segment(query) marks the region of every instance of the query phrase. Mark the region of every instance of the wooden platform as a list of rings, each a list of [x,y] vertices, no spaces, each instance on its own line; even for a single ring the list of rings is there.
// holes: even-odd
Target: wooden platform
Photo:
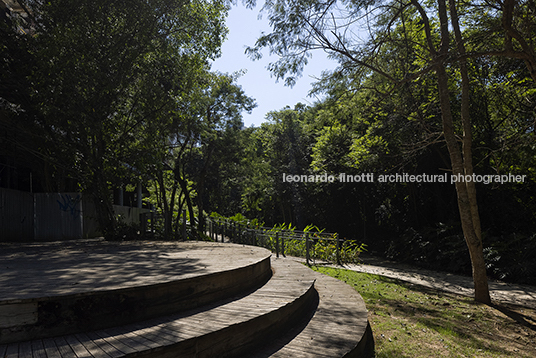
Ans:
[[[248,278],[240,278],[245,288],[238,294],[228,295],[187,310],[177,308],[177,312],[124,324],[81,332],[0,344],[0,357],[104,357],[346,357],[366,357],[371,353],[372,337],[367,319],[367,311],[361,298],[352,288],[337,280],[314,272],[301,264],[289,260],[272,258],[268,270],[274,275],[258,289],[252,288]],[[137,274],[147,278],[151,285],[140,285],[141,276],[136,276],[136,286],[130,286],[131,280],[118,279],[112,283],[114,290],[133,289],[155,286],[155,275],[168,283],[202,277],[207,279],[223,270],[231,272],[263,262],[263,257],[271,254],[265,250],[243,245],[203,243],[169,244],[126,244],[112,249],[108,243],[100,243],[108,250],[100,251],[101,263],[119,259],[111,252],[120,252],[137,261],[125,265],[151,267],[147,272],[138,269]],[[23,268],[22,256],[12,251],[4,262],[4,255],[0,255],[0,267],[16,262]],[[54,286],[54,292],[71,295],[90,294],[80,292],[79,287]],[[192,267],[167,262],[172,257],[178,261],[196,262]],[[158,271],[152,264],[164,258],[167,264],[162,271]],[[12,302],[37,298],[13,298],[14,293],[4,294],[10,298],[0,302]],[[32,260],[38,259],[38,252],[27,255]],[[181,270],[181,275],[173,275],[173,266]],[[92,243],[85,252],[90,261]],[[81,278],[80,272],[72,272],[69,276]],[[35,292],[29,283],[24,290]],[[97,284],[98,291],[106,290],[102,284]],[[81,250],[76,243],[70,250]],[[51,280],[56,269],[50,269]],[[169,291],[168,295],[172,296],[177,292]],[[107,273],[112,267],[105,265]],[[144,263],[139,254],[146,257]],[[201,301],[204,293],[198,293]],[[263,274],[255,275],[263,279]]]
[[[102,240],[86,240],[61,242],[20,244],[0,243],[0,302],[12,300],[50,296],[59,296],[98,291],[107,291],[181,280],[246,266],[271,255],[267,250],[250,246],[225,245],[207,242],[109,242]]]

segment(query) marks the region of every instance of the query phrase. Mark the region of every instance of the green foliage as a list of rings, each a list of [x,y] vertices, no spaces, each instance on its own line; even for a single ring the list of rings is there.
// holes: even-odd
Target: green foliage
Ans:
[[[240,223],[248,223],[249,221],[248,219],[241,214],[239,213],[238,213],[233,216],[229,218],[231,220]]]
[[[319,261],[324,261],[336,263],[359,263],[359,254],[366,250],[366,245],[353,240],[339,240],[337,234],[329,234],[315,226],[311,224],[305,227],[303,231],[298,231],[294,225],[284,223],[276,224],[270,228],[260,226],[256,220],[249,220],[241,214],[237,214],[230,218],[224,218],[220,215],[216,213],[212,213],[210,217],[217,222],[224,222],[238,224],[239,230],[244,230],[246,237],[237,243],[248,243],[263,247],[283,255],[302,257],[307,257],[307,242],[309,242],[309,256],[314,262]],[[230,240],[235,243],[240,239],[232,236]],[[254,237],[253,242],[248,238]]]
[[[312,107],[280,111],[270,116],[277,120],[263,127],[262,158],[267,161],[274,179],[263,183],[264,198],[275,205],[266,205],[259,215],[277,220],[267,222],[295,222],[301,230],[306,222],[313,222],[348,237],[367,242],[374,251],[432,266],[467,272],[469,260],[459,225],[450,224],[447,231],[441,223],[454,223],[460,220],[454,186],[448,184],[400,183],[282,183],[280,173],[305,174],[324,172],[357,175],[368,172],[376,175],[401,173],[438,175],[451,170],[450,154],[445,145],[443,119],[446,102],[452,110],[454,134],[461,139],[465,132],[461,124],[461,70],[458,46],[441,34],[440,7],[449,5],[445,2],[353,2],[289,1],[265,2],[264,9],[271,23],[271,32],[263,34],[248,52],[255,59],[264,47],[279,55],[279,59],[268,67],[274,75],[292,85],[301,72],[313,50],[322,49],[340,65],[335,71],[324,73],[314,90],[328,94],[325,99]],[[509,26],[508,4],[498,11],[489,3],[456,3],[455,8],[460,21],[470,81],[470,118],[473,135],[473,159],[475,174],[511,173],[527,175],[528,182],[522,185],[476,186],[484,231],[501,233],[507,237],[513,232],[528,234],[532,229],[526,224],[534,220],[534,196],[530,193],[534,186],[534,126],[536,114],[534,110],[535,26],[527,21],[535,10],[525,2],[516,6]],[[438,64],[445,67],[450,98],[441,104],[435,70]],[[437,52],[442,44],[446,55],[440,58]],[[289,139],[299,138],[297,149]],[[262,195],[255,195],[255,203],[262,202]]]
[[[35,37],[17,33],[13,24],[2,23],[0,74],[0,159],[31,166],[44,191],[60,191],[67,176],[96,201],[101,223],[113,237],[122,230],[112,212],[110,190],[122,186],[132,191],[140,180],[151,193],[145,202],[156,207],[158,236],[177,239],[182,225],[179,214],[186,209],[189,221],[198,226],[189,237],[202,237],[205,211],[251,227],[272,226],[259,241],[275,251],[277,234],[288,235],[284,247],[291,254],[305,256],[304,232],[312,237],[311,253],[315,259],[332,261],[336,252],[335,239],[306,224],[312,222],[345,238],[339,253],[344,262],[355,262],[365,241],[371,251],[428,266],[468,272],[467,259],[458,224],[457,204],[453,185],[416,183],[283,183],[282,175],[347,174],[443,174],[452,167],[444,142],[437,82],[433,72],[435,58],[426,43],[425,22],[415,5],[420,4],[429,18],[432,45],[436,47],[441,43],[436,2],[357,1],[352,2],[290,1],[266,2],[264,9],[272,25],[272,32],[263,34],[248,53],[257,58],[265,46],[282,57],[268,67],[276,77],[292,84],[307,63],[311,49],[324,49],[340,67],[324,74],[313,90],[324,97],[312,106],[298,105],[269,113],[261,127],[243,128],[241,113],[253,109],[256,103],[235,83],[241,72],[231,74],[211,73],[208,61],[217,57],[227,31],[223,23],[230,3],[218,0],[82,1],[64,0],[52,2],[26,2],[35,17]],[[535,118],[536,88],[522,41],[535,48],[534,8],[527,2],[517,3],[512,24],[521,36],[508,43],[500,13],[490,3],[457,3],[468,58],[467,63],[471,82],[470,111],[473,134],[473,160],[476,174],[514,173],[528,176],[525,184],[477,185],[479,201],[490,273],[508,281],[532,276],[529,252],[533,252],[533,223],[536,219],[536,171]],[[445,59],[454,118],[459,118],[461,74],[453,41]],[[373,19],[366,34],[359,28],[365,18]],[[454,132],[461,137],[464,130],[456,120]],[[504,56],[479,56],[487,50]]]
[[[250,219],[239,213],[238,213],[233,216],[227,218],[215,212],[212,212],[208,217],[216,219],[216,221],[229,221],[245,226],[253,228],[262,227],[264,224],[257,219],[258,218]]]
[[[97,206],[98,220],[105,235],[113,235],[117,223],[112,213],[109,190],[139,179],[154,176],[154,168],[161,169],[163,156],[173,128],[181,119],[180,107],[186,107],[208,69],[207,60],[217,56],[226,31],[223,21],[228,9],[228,2],[216,0],[183,2],[179,0],[121,1],[84,1],[61,0],[52,2],[27,2],[26,6],[32,19],[32,37],[20,35],[20,44],[29,43],[27,60],[31,62],[31,71],[25,71],[22,79],[28,84],[27,99],[32,112],[26,128],[35,127],[43,148],[31,148],[27,155],[32,157],[37,150],[39,160],[44,162],[41,169],[46,177],[67,175],[75,179]]]
[[[390,358],[407,357],[426,358],[434,356],[449,357],[533,357],[535,350],[533,343],[534,334],[526,322],[534,322],[536,318],[535,311],[526,307],[497,304],[490,306],[475,303],[471,298],[431,289],[392,278],[353,271],[317,266],[314,270],[341,280],[354,288],[363,298],[369,313],[368,317],[374,336],[376,358]]]
[[[536,254],[536,235],[531,235],[517,234],[513,233],[512,235],[499,237],[493,236],[486,238],[484,251],[486,258],[488,271],[495,277],[503,281],[513,282],[536,285],[536,264],[533,259]]]
[[[349,161],[350,151],[353,144],[355,136],[346,126],[336,122],[329,127],[324,127],[320,132],[317,138],[317,140],[312,150],[312,160],[311,165],[314,170],[320,172],[336,172],[338,168],[344,168],[350,165]]]

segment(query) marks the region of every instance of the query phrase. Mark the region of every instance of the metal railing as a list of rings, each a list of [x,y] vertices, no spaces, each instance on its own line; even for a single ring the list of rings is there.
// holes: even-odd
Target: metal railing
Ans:
[[[305,257],[307,265],[319,262],[328,262],[342,265],[343,262],[357,262],[360,249],[355,242],[341,239],[337,233],[331,233],[312,231],[302,231],[277,228],[261,227],[222,218],[209,217],[207,221],[207,233],[210,238],[215,241],[236,243],[263,247],[275,252],[276,256],[292,256]]]

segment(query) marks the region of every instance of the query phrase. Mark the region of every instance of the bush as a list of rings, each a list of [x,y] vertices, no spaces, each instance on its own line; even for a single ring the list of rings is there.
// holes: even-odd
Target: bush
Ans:
[[[530,235],[514,234],[508,236],[492,237],[485,240],[484,250],[488,273],[493,277],[504,281],[536,285],[536,260],[533,259],[536,255],[536,234]]]
[[[417,230],[413,228],[407,229],[401,237],[396,240],[391,240],[385,252],[386,257],[396,261],[414,264],[420,267],[466,275],[471,275],[471,264],[467,246],[460,229],[456,227],[440,224],[434,228],[428,227]],[[536,234],[529,235],[513,234],[506,236],[492,236],[483,234],[483,249],[489,277],[508,282],[536,285],[536,238]]]

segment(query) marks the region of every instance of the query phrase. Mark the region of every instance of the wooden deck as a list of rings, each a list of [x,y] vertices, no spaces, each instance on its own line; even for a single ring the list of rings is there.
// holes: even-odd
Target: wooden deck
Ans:
[[[0,299],[0,344],[51,337],[128,324],[166,315],[205,305],[237,295],[246,293],[265,284],[272,274],[270,266],[270,252],[264,249],[226,244],[200,243],[190,243],[180,245],[152,244],[147,248],[129,245],[125,251],[125,245],[106,243],[96,249],[106,249],[105,253],[96,250],[95,255],[88,255],[85,260],[77,259],[74,249],[67,250],[71,255],[62,254],[63,259],[58,259],[52,263],[47,252],[40,256],[36,253],[17,261],[22,278],[19,290],[27,294],[33,292],[32,297]],[[52,285],[50,293],[37,291],[33,286],[43,287],[43,282],[54,282],[54,275],[69,277],[71,284]],[[96,263],[104,266],[101,273],[95,265],[91,275],[87,277],[83,289],[74,283],[88,275],[85,268]],[[128,282],[123,276],[111,271],[116,267],[121,274],[125,267],[131,267]],[[32,281],[23,279],[32,270],[35,275]],[[10,262],[8,266],[12,275],[14,271]],[[96,289],[91,289],[91,282],[95,283]],[[44,265],[40,258],[46,258]],[[15,294],[7,292],[8,297]],[[130,275],[137,275],[134,280]],[[17,290],[16,295],[22,295]]]
[[[360,295],[351,287],[334,278],[309,270],[308,275],[315,279],[315,288],[319,295],[319,304],[307,326],[293,337],[291,332],[268,345],[259,349],[257,353],[247,355],[251,358],[260,358],[269,357],[280,358],[293,357],[300,358],[367,357],[373,349],[374,345],[372,333],[368,321],[368,312]],[[285,259],[276,260],[291,261]]]
[[[254,263],[261,256],[266,255],[266,250],[256,247],[240,245],[225,245],[207,242],[109,242],[102,240],[86,240],[48,243],[16,244],[0,243],[0,302],[49,296],[60,296],[135,287],[186,279],[237,268]]]
[[[303,265],[290,260],[272,258],[273,276],[265,285],[253,292],[230,298],[195,309],[130,324],[79,333],[0,345],[0,357],[17,358],[21,357],[96,358],[123,357],[285,357],[365,357],[369,353],[372,336],[369,331],[366,308],[360,296],[352,288],[337,280],[314,272]],[[199,260],[193,270],[187,270],[185,276],[214,272],[219,267],[227,267],[248,264],[258,249],[247,246],[199,243],[207,255],[187,253],[200,247],[195,244],[189,249],[173,251],[168,246],[166,255]],[[146,262],[137,261],[136,265],[151,266],[149,258],[162,257],[163,249],[154,247],[148,250],[160,251],[146,256]],[[55,286],[55,292],[79,292],[79,287]],[[174,275],[169,261],[164,274],[156,273],[166,279]],[[129,285],[128,280],[120,280],[113,285]],[[148,274],[144,275],[149,283],[156,279]],[[138,284],[142,277],[137,277],[134,283]],[[28,283],[27,292],[33,290]]]

